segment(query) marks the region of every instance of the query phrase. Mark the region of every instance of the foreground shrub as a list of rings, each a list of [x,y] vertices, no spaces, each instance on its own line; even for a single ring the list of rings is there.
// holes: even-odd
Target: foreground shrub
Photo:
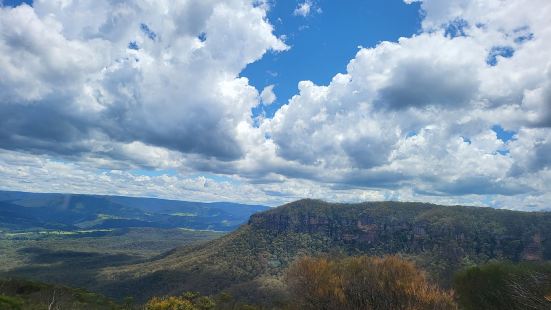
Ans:
[[[551,263],[526,263],[516,264],[501,262],[494,262],[482,266],[472,267],[457,273],[454,280],[454,287],[457,293],[459,303],[463,309],[498,309],[502,310],[525,309],[551,309]]]
[[[216,305],[214,301],[210,298],[199,294],[194,292],[186,292],[180,296],[154,297],[147,302],[146,307],[145,305],[146,310],[208,310],[213,309]]]
[[[17,310],[22,309],[23,304],[22,300],[16,297],[1,295],[0,296],[0,309],[11,310]]]
[[[148,301],[146,305],[146,310],[196,310],[195,306],[189,301],[181,297],[170,296],[172,297],[165,297],[163,298],[155,297]]]
[[[306,257],[300,259],[291,266],[287,273],[287,284],[295,302],[291,306],[300,309],[433,309],[456,309],[452,294],[441,290],[428,282],[423,272],[418,269],[411,263],[395,256],[389,256],[382,258],[362,256],[334,260]]]

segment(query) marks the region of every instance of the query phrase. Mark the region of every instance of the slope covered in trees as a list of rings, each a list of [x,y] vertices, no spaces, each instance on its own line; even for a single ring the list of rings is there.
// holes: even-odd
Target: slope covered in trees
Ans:
[[[0,279],[0,309],[7,310],[22,310],[63,309],[82,310],[86,309],[109,310],[116,310],[131,309],[132,305],[132,300],[127,300],[126,304],[119,304],[101,295],[81,289],[77,289],[58,285],[54,285],[33,281],[17,279]]]
[[[202,245],[176,249],[154,260],[131,266],[105,269],[102,274],[103,281],[108,284],[100,288],[106,293],[115,292],[121,296],[133,294],[145,297],[155,295],[176,294],[190,290],[197,290],[204,294],[228,291],[234,295],[253,300],[264,300],[277,299],[279,294],[284,294],[283,270],[300,256],[327,254],[334,257],[365,254],[373,256],[397,254],[410,259],[429,272],[429,276],[445,288],[450,286],[455,272],[463,267],[498,259],[516,261],[549,259],[551,255],[551,213],[532,213],[459,206],[442,206],[419,203],[379,202],[356,204],[334,204],[313,200],[300,200],[250,217],[249,222],[232,233]]]

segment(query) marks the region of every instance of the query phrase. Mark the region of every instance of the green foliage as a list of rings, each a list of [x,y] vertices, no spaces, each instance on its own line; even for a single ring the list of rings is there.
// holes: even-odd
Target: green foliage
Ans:
[[[458,296],[459,304],[465,309],[511,310],[516,309],[551,309],[551,263],[527,263],[515,264],[504,262],[494,262],[480,266],[472,267],[461,271],[456,274],[454,282],[454,288]]]
[[[258,306],[248,304],[238,301],[230,294],[226,292],[222,292],[215,297],[215,305],[216,303],[215,309],[218,310],[257,310],[262,309]],[[258,300],[257,303],[262,303],[262,300]]]
[[[210,310],[215,308],[216,304],[214,300],[210,297],[202,296],[196,292],[185,292],[180,296],[154,297],[147,302],[145,306],[146,310]]]
[[[45,309],[70,309],[77,310],[81,309],[118,310],[129,309],[122,306],[101,295],[80,289],[76,289],[63,286],[55,285],[20,279],[0,279],[0,309],[13,310],[26,309],[24,310]]]
[[[197,308],[201,310],[209,310],[214,308],[216,304],[214,300],[211,298],[203,296],[196,298],[196,300],[194,300],[194,304],[196,307]]]
[[[135,302],[134,297],[128,296],[124,298],[123,303],[125,309],[133,309],[134,307]]]
[[[11,310],[17,310],[22,309],[23,303],[24,305],[24,300],[18,297],[0,295],[0,309]]]

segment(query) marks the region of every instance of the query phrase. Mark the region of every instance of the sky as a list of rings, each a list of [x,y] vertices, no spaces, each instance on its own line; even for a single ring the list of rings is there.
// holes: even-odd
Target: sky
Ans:
[[[199,201],[230,201],[275,206],[304,197],[343,202],[382,200],[419,201],[447,204],[463,204],[522,210],[548,210],[551,199],[551,58],[551,3],[547,0],[347,0],[249,1],[182,0],[178,1],[116,0],[0,1],[0,190],[127,195]]]

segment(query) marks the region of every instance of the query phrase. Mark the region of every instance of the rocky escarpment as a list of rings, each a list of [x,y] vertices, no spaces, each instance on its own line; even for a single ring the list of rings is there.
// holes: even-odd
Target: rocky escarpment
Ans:
[[[320,235],[325,237],[337,246],[342,246],[350,251],[359,251],[377,254],[394,253],[421,254],[435,255],[456,263],[466,259],[484,261],[489,259],[528,260],[551,259],[551,216],[547,213],[531,213],[470,207],[454,206],[449,207],[417,203],[380,202],[357,204],[333,204],[312,200],[301,200],[279,208],[251,216],[249,223],[252,228],[275,234],[295,233]]]

